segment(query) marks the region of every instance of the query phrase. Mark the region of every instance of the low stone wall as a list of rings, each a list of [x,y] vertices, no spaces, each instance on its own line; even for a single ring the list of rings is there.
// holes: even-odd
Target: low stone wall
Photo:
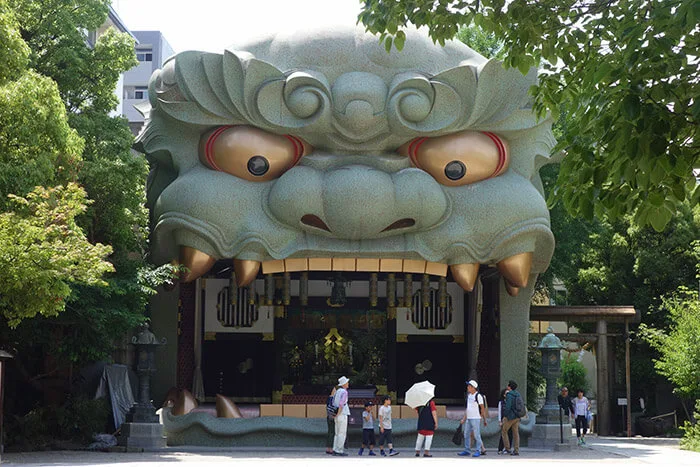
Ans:
[[[169,408],[163,408],[162,419],[169,446],[245,447],[251,446],[280,447],[317,447],[322,450],[325,445],[327,426],[325,418],[261,417],[246,419],[233,419],[217,418],[208,413],[194,412],[179,416],[173,416]],[[416,419],[394,419],[393,424],[394,445],[397,449],[412,450],[415,445],[416,433]],[[435,447],[460,449],[451,442],[452,436],[460,421],[439,418],[439,426],[433,442]],[[498,443],[499,425],[495,418],[489,420],[488,426],[482,428],[482,436],[487,448],[495,449]],[[535,420],[534,413],[520,423],[521,446],[526,446],[532,431]],[[359,448],[361,441],[361,427],[348,427],[348,442],[350,447]]]

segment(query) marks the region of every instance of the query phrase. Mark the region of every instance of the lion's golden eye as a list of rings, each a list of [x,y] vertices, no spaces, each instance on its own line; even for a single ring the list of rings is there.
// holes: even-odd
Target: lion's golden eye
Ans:
[[[410,158],[414,166],[426,171],[442,184],[448,186],[459,186],[472,183],[500,175],[507,169],[509,161],[509,153],[507,143],[498,136],[489,132],[464,131],[454,134],[432,138],[423,137],[415,139],[405,144],[398,149],[399,153]]]
[[[201,161],[209,168],[227,173],[249,181],[268,181],[277,178],[297,163],[302,156],[309,154],[312,150],[311,146],[296,136],[272,134],[254,127],[242,126],[223,126],[207,132],[201,136],[199,155]]]

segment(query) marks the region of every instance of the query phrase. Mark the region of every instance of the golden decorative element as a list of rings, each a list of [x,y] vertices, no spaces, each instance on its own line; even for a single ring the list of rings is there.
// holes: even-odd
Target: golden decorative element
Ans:
[[[216,414],[217,418],[243,418],[236,404],[230,399],[220,394],[216,394]]]
[[[465,341],[464,335],[456,335],[458,336],[453,336],[453,343],[464,343]]]
[[[234,259],[233,261],[236,280],[238,287],[244,287],[253,282],[259,271],[262,264],[258,261]]]
[[[438,284],[438,300],[440,308],[445,308],[447,304],[447,281],[445,277],[440,277]]]
[[[450,265],[450,270],[454,279],[465,291],[469,292],[473,291],[478,275],[480,265],[477,263],[464,263],[460,264]]]
[[[387,385],[376,385],[377,393],[379,396],[388,394],[388,389]]]
[[[353,258],[332,258],[332,267],[333,271],[355,271],[356,267],[356,260]]]
[[[408,341],[408,335],[406,334],[397,334],[396,338],[396,342],[407,343]]]
[[[279,306],[274,306],[274,317],[277,318],[286,318],[286,308],[283,306],[277,305]]]
[[[427,274],[444,277],[447,275],[448,265],[443,263],[426,262],[425,273]]]
[[[263,274],[269,274],[280,273],[285,271],[285,260],[271,260],[262,262],[262,266]]]
[[[251,126],[239,125],[237,126],[222,126],[206,133],[200,138],[199,157],[203,164],[212,169],[228,173],[240,178],[250,181],[269,181],[275,179],[298,162],[299,158],[311,152],[312,148],[300,138],[270,133]],[[266,164],[266,168],[259,173],[254,173],[249,170],[249,162],[258,157]]]
[[[421,278],[421,291],[422,301],[423,307],[430,307],[430,276],[424,273]]]
[[[376,259],[370,258],[356,258],[356,270],[366,272],[380,272],[380,260],[375,258]]]
[[[498,270],[503,277],[514,287],[526,287],[527,285],[532,265],[533,256],[533,252],[526,252],[503,259],[497,265]]]
[[[421,274],[425,272],[426,265],[426,261],[422,260],[414,260],[404,259],[403,262],[403,272],[417,273]]]
[[[180,246],[179,259],[179,264],[184,266],[189,270],[180,274],[180,280],[184,283],[191,282],[209,271],[216,261],[216,258],[209,255],[194,248],[186,246]]]
[[[404,279],[403,284],[404,286],[403,305],[408,308],[412,307],[413,291],[413,283],[412,274],[404,274]]]
[[[207,341],[215,341],[216,339],[216,332],[205,332],[204,335],[204,340]]]
[[[387,301],[387,305],[390,309],[396,306],[396,277],[395,273],[389,273],[387,278],[386,287]]]
[[[283,385],[282,388],[281,394],[284,395],[293,395],[293,385]]]
[[[309,258],[308,260],[309,266],[309,270],[314,271],[332,271],[332,262],[331,258]]]
[[[280,391],[272,391],[271,397],[272,401],[272,403],[277,404],[281,404],[282,402],[282,392]]]
[[[180,392],[171,412],[174,415],[184,415],[190,412],[199,405],[198,404],[192,393],[185,389],[180,391]]]
[[[256,303],[256,295],[255,282],[253,281],[252,280],[248,286],[248,304],[253,305]]]
[[[395,320],[397,316],[397,308],[392,306],[387,308],[387,319],[390,320]]]
[[[369,292],[369,299],[370,307],[375,308],[378,302],[378,273],[370,273]]]
[[[380,259],[380,272],[402,272],[403,268],[403,259]]]
[[[515,297],[517,296],[519,292],[519,288],[510,284],[507,280],[504,279],[504,281],[505,287],[507,292],[510,296]]]
[[[289,272],[285,272],[283,276],[283,303],[286,307],[290,304],[291,300],[291,278]]]
[[[308,271],[308,258],[292,258],[290,259],[285,259],[284,262],[285,272],[289,272]]]
[[[263,333],[262,336],[262,341],[274,341],[274,333]]]
[[[398,149],[399,153],[410,158],[413,165],[426,171],[441,184],[448,186],[459,186],[472,183],[500,175],[508,168],[509,160],[509,152],[507,143],[503,139],[492,133],[468,130],[443,136],[430,138],[419,138],[405,144]],[[465,172],[457,177],[448,177],[446,170],[451,163],[460,163]]]

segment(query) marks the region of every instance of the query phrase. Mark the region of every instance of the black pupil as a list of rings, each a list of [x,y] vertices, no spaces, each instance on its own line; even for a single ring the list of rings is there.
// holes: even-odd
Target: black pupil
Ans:
[[[446,177],[451,180],[458,180],[464,177],[466,173],[466,166],[460,161],[454,160],[456,161],[449,162],[446,166],[444,170]]]
[[[250,158],[247,164],[248,171],[255,176],[261,176],[268,172],[269,168],[269,162],[264,156],[257,155]]]

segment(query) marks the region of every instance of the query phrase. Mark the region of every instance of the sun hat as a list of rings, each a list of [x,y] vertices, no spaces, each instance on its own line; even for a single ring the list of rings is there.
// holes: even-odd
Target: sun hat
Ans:
[[[349,383],[350,380],[345,376],[341,376],[338,380],[338,385],[341,386],[345,385],[345,384]]]

